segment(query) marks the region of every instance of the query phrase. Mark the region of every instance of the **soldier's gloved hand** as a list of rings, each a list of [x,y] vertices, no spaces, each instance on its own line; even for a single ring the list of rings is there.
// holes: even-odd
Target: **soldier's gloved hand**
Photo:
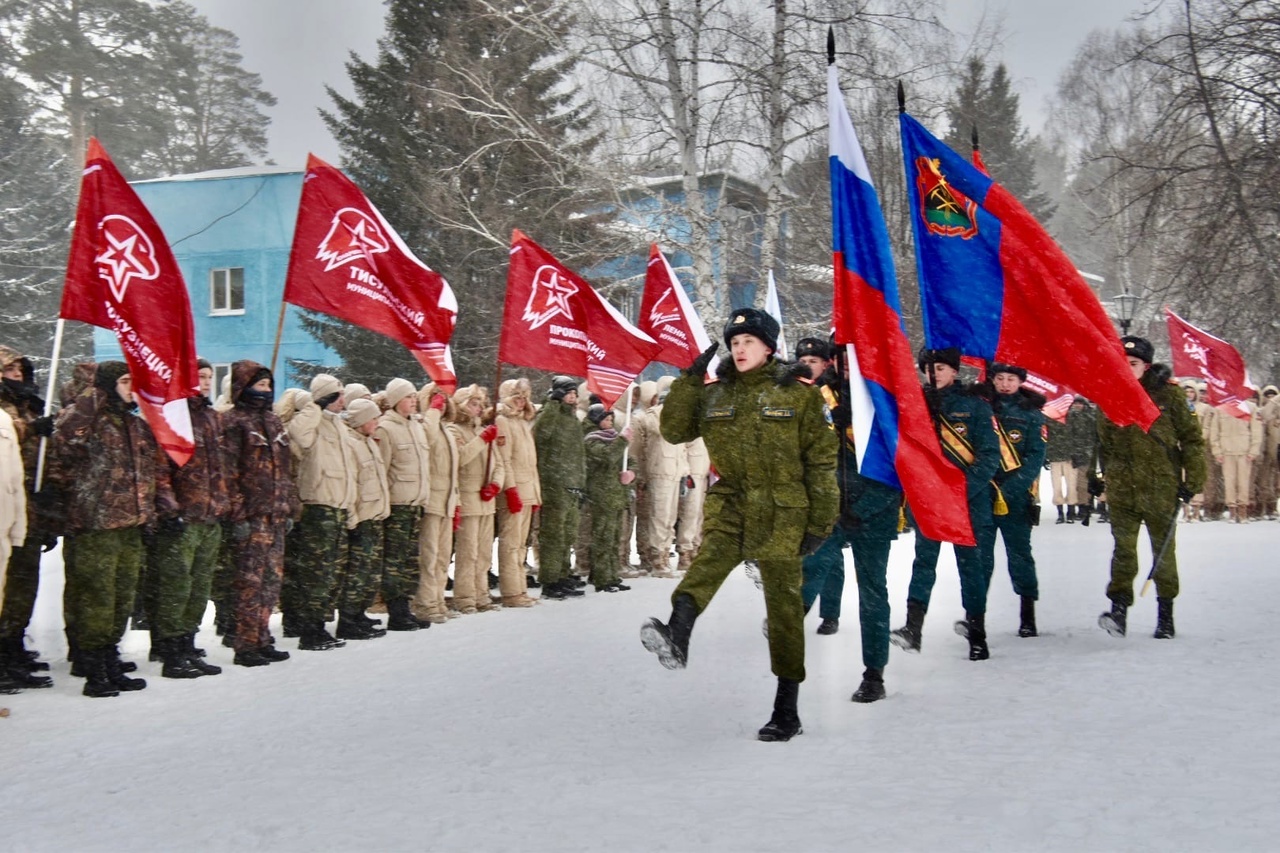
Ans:
[[[634,481],[635,477],[635,471],[627,470],[620,472],[620,482],[624,485],[628,485]]]
[[[462,523],[462,515],[460,506],[455,508],[453,519],[453,530],[456,531],[460,530]]]
[[[508,511],[512,514],[519,514],[523,509],[523,503],[519,495],[518,489],[513,487],[505,490],[505,494]]]
[[[1189,504],[1194,497],[1194,492],[1184,485],[1180,485],[1177,491],[1177,497],[1180,502]]]
[[[162,518],[159,525],[159,531],[169,535],[181,535],[185,530],[186,525],[184,519],[179,516],[173,516]]]
[[[823,543],[824,538],[811,533],[806,533],[801,543],[800,552],[800,557],[807,557],[815,553]]]
[[[239,521],[232,524],[232,539],[238,542],[242,542],[248,539],[251,531],[251,527],[249,521]]]
[[[1051,463],[1047,461],[1046,461],[1043,466],[1044,471],[1045,470],[1051,470]]]
[[[429,404],[430,409],[443,412],[446,406],[445,394],[437,392],[432,397]]]
[[[481,431],[480,437],[486,444],[491,443],[495,440],[498,434],[498,428],[496,424],[490,424]]]
[[[1106,492],[1105,482],[1102,478],[1090,477],[1088,483],[1087,490],[1090,495],[1094,497],[1099,497]]]
[[[719,347],[719,341],[712,343],[710,347],[701,353],[688,368],[684,371],[684,375],[698,377],[704,376]]]
[[[43,416],[34,419],[31,423],[32,430],[38,437],[52,437],[54,429],[54,418],[51,416]]]
[[[494,499],[501,490],[499,485],[491,482],[486,484],[481,488],[479,493],[481,500],[486,502]]]
[[[340,395],[340,392],[335,392],[319,399],[313,400],[314,404],[323,410],[325,410],[337,400]]]
[[[41,549],[42,552],[47,553],[53,550],[58,545],[58,537],[51,533],[45,533],[42,540]]]

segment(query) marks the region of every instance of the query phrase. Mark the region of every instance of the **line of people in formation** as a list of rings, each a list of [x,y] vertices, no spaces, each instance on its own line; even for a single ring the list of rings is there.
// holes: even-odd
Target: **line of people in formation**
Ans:
[[[449,392],[396,377],[377,393],[324,373],[277,396],[272,372],[253,360],[233,363],[220,397],[212,402],[213,367],[199,360],[200,393],[188,398],[195,453],[182,467],[172,463],[138,413],[126,364],[116,361],[79,365],[65,387],[57,417],[46,416],[29,358],[0,346],[0,570],[0,693],[52,686],[48,663],[25,644],[39,585],[41,555],[62,542],[65,582],[63,611],[71,674],[85,679],[84,695],[101,698],[146,687],[135,662],[121,658],[120,643],[128,627],[150,631],[150,657],[165,678],[186,679],[221,673],[196,641],[209,601],[215,604],[216,628],[239,666],[261,667],[289,659],[272,635],[269,620],[278,607],[281,632],[305,651],[323,651],[397,632],[419,631],[464,615],[580,597],[588,582],[599,592],[627,592],[623,577],[675,577],[697,550],[710,467],[700,441],[675,446],[662,440],[658,421],[669,380],[642,382],[607,410],[573,377],[555,377],[542,405],[535,405],[528,379],[504,380],[494,401],[479,384]],[[633,530],[642,562],[629,562]],[[385,603],[386,623],[367,615]],[[533,548],[537,578],[526,559]]]
[[[800,340],[793,370],[776,360],[778,323],[763,312],[743,308],[725,326],[723,339],[731,354],[708,383],[701,380],[719,343],[713,344],[673,386],[660,425],[669,440],[705,437],[714,469],[724,476],[712,486],[703,524],[708,539],[672,595],[671,616],[665,621],[652,617],[640,627],[641,642],[668,670],[686,667],[694,625],[737,560],[752,561],[765,598],[771,667],[778,680],[773,715],[757,736],[763,741],[786,741],[803,731],[798,712],[798,687],[805,677],[803,617],[820,598],[821,634],[837,631],[846,546],[851,550],[857,582],[863,677],[851,700],[864,704],[885,698],[884,673],[891,645],[919,653],[941,544],[917,532],[904,626],[891,630],[886,575],[891,542],[910,522],[902,492],[860,473],[847,378],[849,365],[821,339]],[[997,535],[1004,541],[1013,588],[1020,600],[1019,637],[1037,637],[1038,580],[1031,548],[1031,528],[1039,522],[1039,485],[1049,443],[1043,396],[1023,386],[1028,373],[1014,364],[990,364],[990,382],[962,383],[958,350],[926,349],[917,356],[929,409],[946,460],[964,472],[968,515],[976,544],[955,547],[964,617],[953,623],[974,662],[991,657],[985,620]],[[1205,490],[1206,456],[1201,427],[1166,365],[1155,363],[1152,343],[1134,335],[1117,341],[1130,372],[1161,412],[1148,431],[1098,418],[1066,455],[1070,468],[1059,465],[1055,474],[1075,485],[1077,465],[1085,471],[1086,498],[1074,494],[1062,499],[1079,509],[1103,498],[1113,540],[1107,610],[1098,617],[1098,625],[1112,636],[1125,637],[1138,571],[1137,535],[1145,524],[1156,559],[1151,576],[1157,591],[1156,639],[1174,638],[1173,602],[1179,592],[1174,537],[1180,507]],[[820,393],[831,429],[819,429],[813,401]]]

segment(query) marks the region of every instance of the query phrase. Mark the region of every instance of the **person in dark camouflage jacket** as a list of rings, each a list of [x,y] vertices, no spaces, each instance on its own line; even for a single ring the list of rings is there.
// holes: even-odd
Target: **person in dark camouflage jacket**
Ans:
[[[744,560],[757,560],[765,594],[771,664],[778,681],[773,717],[757,736],[765,741],[785,741],[802,731],[796,707],[799,683],[805,679],[801,562],[829,536],[839,511],[839,493],[835,475],[837,444],[822,398],[801,364],[793,369],[774,360],[779,329],[777,321],[763,311],[742,308],[733,314],[722,335],[733,356],[720,365],[718,380],[704,385],[704,374],[718,344],[709,349],[672,385],[661,418],[662,437],[676,445],[702,437],[720,479],[709,489],[704,508],[703,545],[672,597],[673,613],[667,625],[651,618],[641,629],[642,642],[668,668],[684,668],[692,625],[734,567]]]
[[[134,604],[143,557],[143,531],[153,531],[162,519],[176,518],[180,511],[170,484],[168,459],[159,448],[145,420],[137,415],[126,364],[109,360],[99,365],[93,382],[60,417],[54,433],[52,477],[64,498],[65,532],[74,536],[75,559],[68,563],[65,593],[70,634],[74,637],[77,661],[86,676],[85,696],[111,696],[122,690],[141,690],[147,683],[124,675],[117,647]]]
[[[222,415],[224,461],[230,489],[233,558],[236,565],[232,585],[235,604],[234,633],[235,663],[244,666],[260,666],[289,658],[287,652],[275,650],[267,625],[280,594],[285,538],[301,509],[292,478],[289,439],[279,417],[272,411],[273,383],[272,373],[260,363],[246,360],[233,363],[231,393],[234,408]]]
[[[1181,389],[1170,381],[1171,371],[1164,364],[1153,364],[1154,349],[1148,340],[1128,335],[1120,340],[1132,371],[1161,413],[1147,432],[1135,425],[1119,427],[1105,417],[1098,417],[1099,463],[1105,483],[1096,480],[1090,484],[1090,492],[1101,493],[1104,483],[1110,509],[1114,548],[1107,594],[1112,609],[1099,617],[1099,625],[1114,636],[1124,636],[1127,630],[1127,609],[1134,604],[1134,585],[1138,572],[1137,538],[1141,524],[1147,527],[1153,553],[1159,557],[1154,572],[1158,611],[1155,638],[1174,638],[1173,601],[1180,591],[1175,552],[1175,531],[1179,502],[1186,503],[1205,486],[1206,470],[1203,438],[1198,421],[1187,406]]]

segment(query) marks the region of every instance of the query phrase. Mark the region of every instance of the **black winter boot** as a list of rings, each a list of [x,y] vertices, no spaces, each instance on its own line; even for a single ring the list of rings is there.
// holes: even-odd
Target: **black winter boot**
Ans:
[[[1064,516],[1064,509],[1062,505],[1057,505],[1057,519],[1056,524],[1063,524],[1066,520]]]
[[[282,616],[282,629],[284,638],[300,638],[304,632],[305,626],[302,619],[293,614],[285,612]]]
[[[1127,625],[1127,606],[1112,600],[1111,610],[1100,615],[1097,624],[1113,637],[1126,637]]]
[[[1156,629],[1153,636],[1157,639],[1170,639],[1175,637],[1175,631],[1173,615],[1173,598],[1157,598],[1158,612]]]
[[[926,612],[925,605],[918,600],[908,598],[906,623],[903,627],[890,632],[890,641],[896,646],[910,653],[919,653],[921,649],[923,623]]]
[[[1069,505],[1067,510],[1066,519],[1066,523],[1075,523],[1077,515],[1076,510],[1077,509],[1076,505]]]
[[[816,632],[818,635],[832,635],[838,633],[839,623],[839,619],[823,619]]]
[[[969,659],[973,661],[988,660],[990,656],[985,629],[985,614],[966,613],[966,619],[955,622],[954,627],[955,632],[969,641]]]
[[[132,664],[136,671],[136,665],[131,662],[126,662],[121,659],[118,647],[109,647],[106,651],[106,662],[107,672],[112,684],[121,691],[126,692],[138,691],[146,688],[147,684],[145,679],[129,677],[126,673],[133,670],[126,669],[126,664]]]
[[[1108,505],[1106,502],[1099,502],[1097,520],[1101,523],[1109,523],[1110,521]]]
[[[1024,638],[1037,637],[1038,633],[1036,625],[1035,604],[1035,599],[1029,596],[1021,596],[1020,625],[1018,636]]]
[[[421,626],[417,619],[413,616],[407,599],[399,599],[386,601],[388,613],[387,630],[399,632],[418,631]]]
[[[338,639],[351,640],[367,640],[385,636],[386,630],[373,627],[361,618],[361,614],[340,614],[335,634]]]
[[[693,627],[698,615],[697,606],[692,596],[682,593],[674,600],[672,614],[668,623],[664,624],[655,618],[650,618],[642,627],[640,632],[642,643],[645,649],[657,655],[662,665],[668,669],[680,669],[686,666],[689,641]]]
[[[206,673],[191,665],[185,650],[185,636],[165,639],[158,641],[160,655],[164,665],[161,672],[162,677],[176,679],[192,679],[201,677]],[[153,642],[153,650],[157,643]]]
[[[851,697],[851,701],[858,703],[870,703],[886,698],[882,669],[867,668],[864,672],[861,684]]]
[[[0,695],[10,695],[20,693],[22,689],[13,678],[9,676],[7,672],[0,670]]]
[[[111,649],[98,649],[92,650],[78,649],[76,654],[78,664],[84,673],[86,680],[82,695],[94,698],[113,697],[119,695],[120,689],[114,682],[107,667]]]
[[[37,663],[31,659],[25,649],[21,637],[0,641],[0,677],[11,682],[19,689],[32,689],[49,688],[53,686],[52,678],[34,674],[33,666]],[[48,669],[47,664],[42,664],[44,669]]]
[[[758,740],[769,742],[787,741],[803,732],[797,708],[799,682],[789,679],[779,677],[772,718],[758,733]]]
[[[204,661],[207,652],[195,646],[196,633],[192,632],[178,638],[189,663],[205,675],[214,675],[221,674],[222,668]]]
[[[39,660],[40,654],[37,650],[30,650],[25,647],[25,634],[20,635],[7,641],[14,661],[25,664],[28,672],[49,671],[50,665],[46,662]]]

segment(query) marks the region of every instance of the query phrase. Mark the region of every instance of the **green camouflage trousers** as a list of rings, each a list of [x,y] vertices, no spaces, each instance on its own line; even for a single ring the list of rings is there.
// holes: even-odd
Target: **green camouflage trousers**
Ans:
[[[115,646],[123,635],[125,625],[133,608],[138,579],[145,556],[140,527],[90,531],[75,535],[75,558],[66,564],[66,584],[64,592],[64,602],[78,649],[94,651]]]
[[[1134,585],[1139,573],[1138,542],[1141,525],[1146,525],[1153,556],[1158,553],[1167,535],[1173,537],[1154,575],[1157,597],[1172,599],[1178,595],[1180,588],[1176,557],[1176,515],[1178,504],[1176,497],[1171,495],[1163,499],[1155,498],[1146,506],[1127,506],[1113,502],[1109,504],[1111,530],[1114,546],[1111,568],[1111,577],[1106,596],[1112,601],[1127,607],[1134,606]]]
[[[232,614],[236,606],[236,598],[233,591],[233,584],[235,573],[235,557],[233,549],[233,522],[221,522],[222,532],[221,543],[211,582],[210,597],[216,607],[219,614]]]
[[[389,516],[383,521],[378,523],[383,532],[382,562],[379,580],[384,600],[388,602],[410,599],[416,593],[419,577],[418,552],[418,534],[423,511],[420,507],[405,505],[393,505]]]
[[[42,534],[36,531],[29,534],[26,545],[14,548],[8,561],[3,592],[3,605],[0,611],[0,639],[16,639],[23,636],[32,618],[39,585]]]
[[[285,569],[280,601],[284,614],[302,624],[329,621],[335,602],[339,568],[346,569],[348,542],[346,525],[347,511],[339,508],[309,504],[304,506],[301,518],[287,538]]]
[[[337,604],[339,614],[363,614],[374,603],[383,569],[384,520],[366,520],[349,532],[348,561],[341,578]]]
[[[544,503],[540,511],[541,519],[538,535],[539,580],[544,585],[565,579],[570,572],[570,549],[578,530],[579,507],[576,495],[556,486],[547,486],[544,492]]]
[[[221,550],[222,528],[219,522],[188,524],[181,534],[155,533],[148,548],[148,565],[146,575],[146,610],[154,638],[169,639],[198,631],[208,604],[213,573]]]
[[[621,526],[622,520],[620,512],[603,510],[596,508],[591,513],[591,582],[598,588],[618,581],[620,568],[619,541],[622,530]]]

